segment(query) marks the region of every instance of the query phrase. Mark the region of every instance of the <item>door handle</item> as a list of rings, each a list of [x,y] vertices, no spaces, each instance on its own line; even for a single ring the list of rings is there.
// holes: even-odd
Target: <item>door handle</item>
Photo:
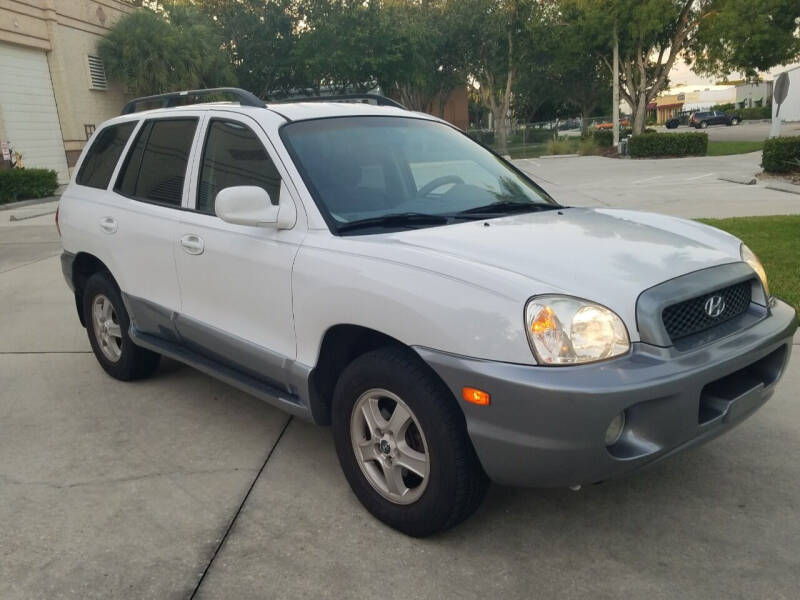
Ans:
[[[186,252],[193,255],[199,255],[203,253],[204,249],[204,242],[197,234],[187,234],[180,239],[180,243]]]
[[[118,228],[117,222],[114,218],[110,217],[102,217],[99,223],[101,230],[108,234],[113,234],[117,232]]]

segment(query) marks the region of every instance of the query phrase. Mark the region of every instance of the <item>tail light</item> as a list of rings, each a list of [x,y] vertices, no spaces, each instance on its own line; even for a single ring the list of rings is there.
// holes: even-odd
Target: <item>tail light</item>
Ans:
[[[55,215],[55,223],[58,233],[59,237],[61,237],[61,234],[59,222],[59,218],[60,204],[57,208]]]

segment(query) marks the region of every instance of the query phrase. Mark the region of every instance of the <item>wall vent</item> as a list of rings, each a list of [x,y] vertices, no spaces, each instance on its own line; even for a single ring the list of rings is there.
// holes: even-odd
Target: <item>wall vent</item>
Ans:
[[[103,63],[100,57],[89,55],[88,58],[88,63],[90,79],[90,89],[97,90],[107,90],[108,86],[106,75]]]

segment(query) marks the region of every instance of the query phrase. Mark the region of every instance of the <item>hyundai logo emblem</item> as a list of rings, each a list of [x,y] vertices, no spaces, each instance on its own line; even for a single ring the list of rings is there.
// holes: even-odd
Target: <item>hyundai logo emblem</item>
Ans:
[[[705,303],[704,308],[707,315],[712,318],[718,318],[724,311],[726,307],[724,297],[717,295],[708,297]]]

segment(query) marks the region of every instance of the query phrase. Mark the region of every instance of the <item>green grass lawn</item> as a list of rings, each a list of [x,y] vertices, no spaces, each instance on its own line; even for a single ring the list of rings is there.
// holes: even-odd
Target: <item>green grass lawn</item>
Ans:
[[[722,219],[700,219],[705,223],[726,231],[742,239],[756,254],[762,262],[766,270],[771,293],[790,303],[800,312],[800,215],[787,215],[783,216],[745,217]]]
[[[740,154],[758,151],[762,150],[764,145],[764,141],[708,141],[707,156],[718,156]]]

